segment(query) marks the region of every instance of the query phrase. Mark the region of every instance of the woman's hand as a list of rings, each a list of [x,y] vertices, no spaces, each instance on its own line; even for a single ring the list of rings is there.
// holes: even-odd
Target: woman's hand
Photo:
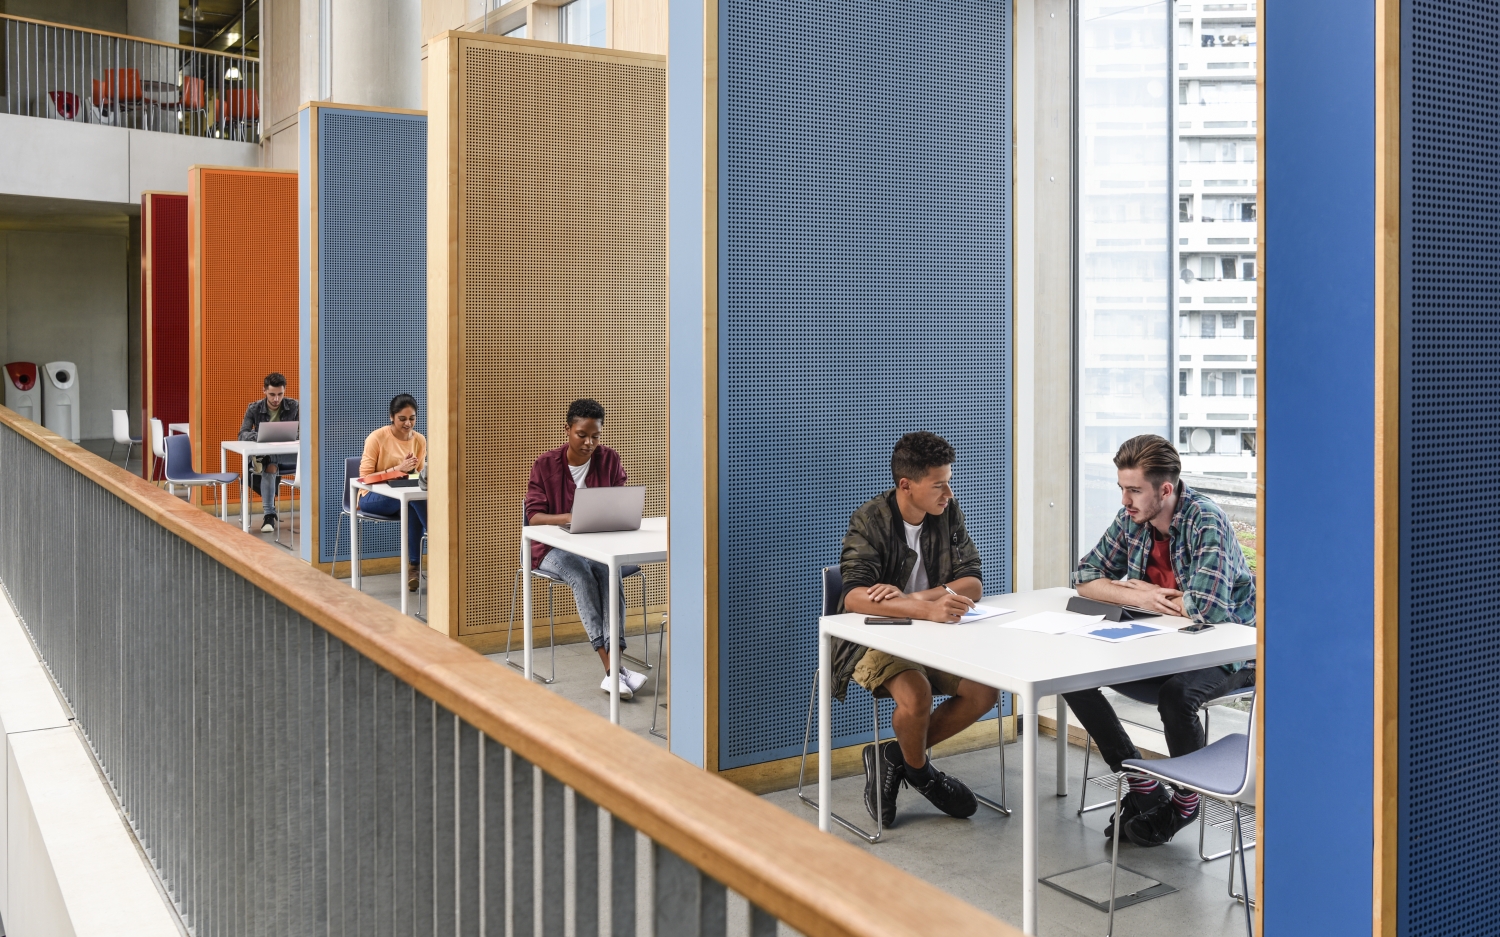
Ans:
[[[415,471],[419,464],[417,456],[413,453],[408,453],[402,461],[397,467],[404,473],[409,474]]]

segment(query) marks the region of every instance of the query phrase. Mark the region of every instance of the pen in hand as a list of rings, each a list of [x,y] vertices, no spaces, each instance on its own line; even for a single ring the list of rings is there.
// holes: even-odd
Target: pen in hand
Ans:
[[[970,608],[975,607],[976,603],[966,597],[961,595],[950,588],[945,583],[942,587],[951,595],[961,599],[968,603]]]

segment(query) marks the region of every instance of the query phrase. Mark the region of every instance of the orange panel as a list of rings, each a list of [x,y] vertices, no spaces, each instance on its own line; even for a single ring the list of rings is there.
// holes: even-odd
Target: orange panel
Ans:
[[[296,171],[194,167],[189,174],[189,254],[191,302],[190,421],[197,470],[219,471],[221,441],[236,439],[246,407],[261,395],[263,377],[275,370],[286,376],[288,397],[299,398],[299,263]],[[239,498],[238,486],[230,486],[231,505]],[[231,455],[229,471],[238,468]]]

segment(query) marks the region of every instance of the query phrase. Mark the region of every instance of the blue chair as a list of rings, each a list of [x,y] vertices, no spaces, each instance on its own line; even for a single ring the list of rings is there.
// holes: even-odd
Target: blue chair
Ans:
[[[817,702],[818,682],[817,668],[815,663],[804,737],[804,745],[799,771],[797,797],[815,811],[818,807],[817,801],[804,794],[804,775],[810,744],[810,734]],[[835,566],[821,569],[822,615],[836,615],[843,592],[843,582],[840,569]],[[996,723],[997,727],[1001,785],[1001,800],[997,802],[975,792],[974,796],[978,802],[1006,816],[1011,816],[1011,811],[1005,804],[1005,742],[1003,734],[1003,720],[997,714]],[[882,838],[884,830],[880,820],[882,792],[877,784],[876,795],[876,832],[871,834],[835,813],[830,812],[831,818],[846,829],[874,845]],[[873,735],[877,753],[882,740],[880,736],[879,699],[871,694],[873,706]]]
[[[1188,755],[1160,760],[1130,759],[1122,763],[1122,771],[1116,778],[1115,808],[1117,817],[1128,778],[1151,778],[1229,805],[1234,817],[1231,835],[1229,896],[1244,904],[1247,937],[1254,937],[1252,910],[1254,906],[1246,875],[1243,823],[1243,808],[1256,802],[1256,735],[1257,703],[1253,701],[1247,733],[1234,733]],[[1113,838],[1109,921],[1106,937],[1112,937],[1115,905],[1115,884],[1118,867],[1120,834]],[[1238,858],[1240,878],[1246,887],[1243,894],[1235,892],[1235,862]]]
[[[238,473],[231,472],[215,473],[200,473],[192,470],[192,450],[190,436],[179,434],[164,438],[166,481],[172,486],[198,487],[224,485],[238,481],[240,477]],[[216,487],[214,504],[218,504]]]
[[[346,460],[346,468],[340,514],[336,526],[336,534],[333,555],[333,564],[336,570],[338,550],[344,519],[350,517],[351,527],[362,520],[374,523],[400,523],[400,517],[375,514],[362,510],[354,511],[351,505],[351,481],[359,476],[361,457],[350,457]],[[351,544],[351,573],[353,561]],[[405,572],[398,570],[398,576]],[[405,587],[403,582],[400,587]]]
[[[1090,778],[1089,771],[1093,744],[1091,736],[1085,736],[1085,757],[1078,815],[1111,806],[1111,801],[1106,800],[1086,805],[1088,784],[1107,784],[1116,779],[1113,773]],[[1160,681],[1146,680],[1110,687],[1115,691],[1135,702],[1155,707],[1159,704]],[[1200,710],[1203,716],[1205,739],[1210,727],[1210,711],[1211,707],[1254,697],[1254,686],[1244,688],[1204,702]],[[1230,855],[1231,849],[1208,855],[1205,847],[1206,829],[1209,824],[1209,810],[1205,809],[1200,812],[1198,850],[1201,861],[1211,861]],[[1216,828],[1224,826],[1230,818],[1223,817],[1222,813],[1213,821]],[[1256,848],[1253,838],[1245,848]],[[1151,730],[1157,727],[1131,722]]]

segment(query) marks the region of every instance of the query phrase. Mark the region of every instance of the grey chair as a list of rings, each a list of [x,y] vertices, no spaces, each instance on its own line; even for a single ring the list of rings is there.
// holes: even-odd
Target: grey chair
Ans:
[[[658,679],[656,695],[660,701],[653,709],[653,718],[648,733],[664,740],[669,740],[668,734],[663,730],[657,730],[657,719],[661,709],[667,708],[669,701],[669,694],[670,670],[666,669]],[[666,628],[666,616],[664,614],[660,636],[658,658],[658,663],[666,663],[669,651],[669,639],[670,633]]]
[[[424,603],[425,589],[428,576],[427,565],[419,562],[419,583],[417,595],[417,608],[414,616],[419,620],[426,622],[427,618],[424,611]],[[419,554],[424,557],[428,551],[428,534],[424,533],[420,541]]]
[[[172,486],[199,487],[210,487],[217,511],[219,487],[241,480],[239,474],[234,472],[212,473],[200,473],[192,470],[192,451],[190,437],[185,435],[174,435],[166,439],[164,445],[166,457],[165,474],[167,482]]]
[[[1254,937],[1252,914],[1254,903],[1248,884],[1243,829],[1244,808],[1256,802],[1256,734],[1257,704],[1253,701],[1247,733],[1234,733],[1188,755],[1160,760],[1131,759],[1125,761],[1117,778],[1114,804],[1117,816],[1128,778],[1151,778],[1229,805],[1234,817],[1231,834],[1228,896],[1244,904],[1247,937]],[[1113,838],[1109,919],[1106,937],[1112,937],[1115,906],[1115,889],[1119,857],[1119,839],[1118,835]],[[1235,862],[1237,858],[1240,879],[1245,885],[1244,893],[1235,892]]]
[[[540,681],[549,685],[556,682],[556,654],[554,585],[567,586],[561,579],[533,566],[530,571],[533,579],[546,581],[549,611],[549,639],[551,662],[551,677]],[[639,664],[648,669],[652,669],[649,659],[649,640],[646,587],[642,567],[633,565],[625,565],[621,567],[622,588],[626,579],[639,578],[641,590],[641,610],[646,659],[642,660],[625,653],[621,655],[624,660]],[[521,569],[518,568],[513,579],[513,589],[508,630],[505,663],[515,669],[524,672],[524,666],[511,660],[516,605],[521,583]],[[525,504],[523,499],[521,507],[521,525],[526,526]],[[659,634],[658,660],[661,659],[660,640],[665,628],[665,616]],[[628,621],[628,602],[622,609],[622,621]]]
[[[1079,804],[1078,815],[1112,806],[1112,801],[1106,800],[1087,805],[1087,790],[1090,783],[1108,785],[1117,778],[1114,773],[1091,777],[1089,771],[1093,744],[1091,736],[1085,736],[1085,758]],[[1117,692],[1138,703],[1155,707],[1159,701],[1159,685],[1148,680],[1111,687]],[[1254,687],[1248,687],[1205,702],[1200,709],[1204,720],[1205,739],[1210,727],[1210,707],[1253,698]],[[1209,855],[1206,851],[1206,830],[1209,824],[1209,809],[1200,810],[1198,851],[1201,861],[1212,861],[1230,855],[1230,850],[1225,850]],[[1226,816],[1213,822],[1216,827],[1227,825],[1232,818]],[[1123,720],[1150,730],[1156,727],[1127,720]],[[1256,843],[1252,840],[1245,848],[1254,849]]]
[[[810,734],[817,702],[818,682],[817,667],[815,663],[804,735],[804,743],[798,777],[797,797],[814,811],[819,807],[817,801],[804,793],[805,770],[810,746]],[[822,615],[836,615],[843,592],[843,582],[840,569],[835,566],[821,569]],[[1005,742],[1003,732],[1003,720],[998,713],[996,718],[1001,785],[1001,800],[997,802],[975,792],[976,800],[981,804],[995,810],[1005,816],[1011,816],[1011,811],[1005,804]],[[837,814],[830,812],[831,818],[841,826],[872,844],[879,842],[885,830],[879,819],[882,806],[882,793],[877,785],[876,798],[876,831],[872,834]],[[877,753],[881,742],[880,731],[879,699],[871,694],[873,715],[872,732]]]
[[[346,469],[340,515],[336,527],[336,534],[333,555],[333,564],[336,569],[338,550],[344,519],[349,517],[351,525],[351,540],[353,536],[352,525],[364,521],[372,523],[400,523],[400,517],[375,514],[360,510],[356,510],[351,505],[351,490],[350,481],[358,477],[361,457],[350,457],[345,459]],[[351,573],[353,561],[351,546]]]
[[[296,515],[297,500],[300,496],[301,486],[300,476],[301,460],[291,477],[278,473],[277,496],[279,498],[282,487],[290,488],[289,509],[290,517],[286,522],[288,537],[286,544],[281,542],[282,518],[281,512],[277,509],[275,514],[276,520],[273,537],[275,543],[295,552],[296,538],[299,532],[295,521]]]

